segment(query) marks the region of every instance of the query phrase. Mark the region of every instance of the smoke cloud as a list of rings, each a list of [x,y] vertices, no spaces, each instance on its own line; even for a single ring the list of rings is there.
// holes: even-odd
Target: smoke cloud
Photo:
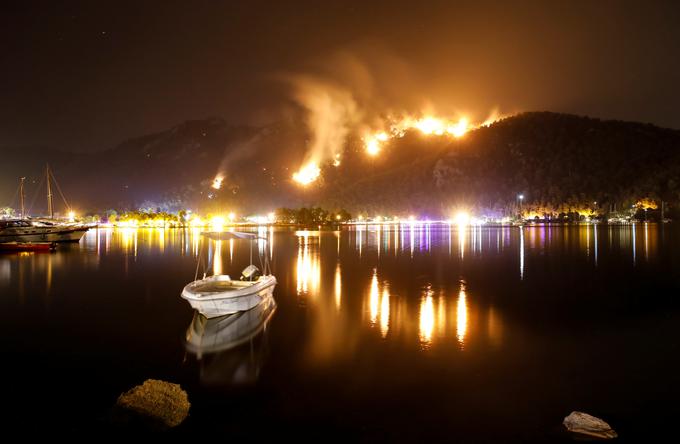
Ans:
[[[225,148],[223,157],[221,161],[216,175],[212,182],[212,187],[216,189],[222,188],[225,182],[229,183],[228,174],[230,166],[253,156],[257,153],[258,145],[261,135],[258,134],[241,143],[236,144],[230,144]]]
[[[305,159],[305,163],[312,162],[317,164],[331,159],[342,152],[348,133],[361,121],[362,113],[353,95],[350,90],[326,80],[305,76],[300,76],[292,79],[294,89],[293,98],[306,111],[306,122],[311,133],[311,142]]]
[[[309,66],[302,67],[301,74],[288,74],[280,77],[289,89],[288,96],[296,105],[296,111],[302,111],[310,138],[305,147],[306,152],[293,179],[300,184],[307,185],[320,177],[322,165],[328,162],[339,165],[349,135],[355,135],[362,139],[368,154],[376,157],[391,137],[400,137],[410,130],[417,129],[426,134],[462,136],[467,130],[494,121],[498,115],[495,111],[490,117],[487,110],[477,114],[461,107],[452,91],[459,90],[453,80],[443,91],[430,76],[414,71],[412,63],[406,63],[398,57],[391,56],[389,51],[382,47],[366,45],[361,51],[339,51]]]

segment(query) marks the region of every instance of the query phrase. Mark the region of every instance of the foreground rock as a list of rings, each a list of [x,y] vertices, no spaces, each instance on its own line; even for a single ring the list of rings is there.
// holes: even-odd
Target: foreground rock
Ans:
[[[586,439],[599,439],[603,440],[616,438],[619,435],[605,422],[598,418],[582,412],[574,411],[564,419],[563,423],[567,430],[573,434],[575,438]]]
[[[178,384],[174,384],[159,380],[148,379],[143,383],[120,395],[114,408],[113,419],[115,423],[129,425],[157,430],[164,430],[177,426],[182,423],[188,414],[190,406],[187,394]]]

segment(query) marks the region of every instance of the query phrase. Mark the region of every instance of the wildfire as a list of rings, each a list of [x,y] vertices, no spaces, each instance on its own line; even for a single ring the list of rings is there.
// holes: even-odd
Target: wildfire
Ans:
[[[385,122],[382,129],[372,132],[365,133],[362,138],[367,155],[374,157],[379,156],[389,141],[404,137],[407,132],[416,130],[427,136],[432,136],[462,138],[470,130],[488,126],[502,118],[495,110],[483,123],[472,123],[465,117],[460,117],[456,119],[449,119],[427,114],[418,116],[388,117]],[[305,186],[317,180],[321,172],[318,162],[309,162],[293,174],[293,178],[298,184]],[[337,168],[341,163],[339,154],[335,154],[329,162]]]
[[[648,198],[645,198],[638,200],[635,205],[638,208],[640,208],[645,210],[650,209],[654,210],[658,208],[658,206],[654,200]]]
[[[468,130],[468,121],[466,118],[462,118],[455,124],[447,127],[447,132],[455,137],[462,137]]]
[[[378,155],[381,149],[381,144],[389,139],[388,133],[383,132],[379,132],[379,133],[365,137],[366,145],[366,150],[369,155],[374,156]]]
[[[410,116],[399,119],[392,119],[388,131],[381,131],[367,134],[363,138],[365,144],[366,152],[372,156],[376,156],[381,150],[385,142],[397,138],[403,137],[408,131],[417,130],[425,135],[442,136],[451,136],[459,138],[465,135],[469,130],[487,126],[499,119],[498,114],[494,113],[486,120],[480,124],[471,125],[469,121],[466,117],[462,117],[457,120],[452,120],[429,115],[421,118],[410,117]]]
[[[211,187],[217,190],[221,189],[224,178],[224,177],[219,175],[214,178]]]
[[[293,179],[300,184],[304,186],[308,185],[318,179],[320,175],[320,169],[315,162],[311,162],[304,166],[297,172],[292,175]]]
[[[428,135],[434,134],[435,135],[443,135],[445,130],[444,122],[440,119],[432,117],[426,117],[415,122],[414,127],[422,132],[423,134]]]

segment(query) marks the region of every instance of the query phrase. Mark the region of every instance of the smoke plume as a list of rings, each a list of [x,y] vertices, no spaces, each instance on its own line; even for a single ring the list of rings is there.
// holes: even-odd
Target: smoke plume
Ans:
[[[311,142],[305,160],[306,164],[310,162],[317,164],[331,159],[342,152],[347,136],[351,129],[360,122],[362,114],[356,101],[349,89],[343,87],[326,80],[304,76],[293,78],[294,99],[306,111],[306,122],[311,133]]]

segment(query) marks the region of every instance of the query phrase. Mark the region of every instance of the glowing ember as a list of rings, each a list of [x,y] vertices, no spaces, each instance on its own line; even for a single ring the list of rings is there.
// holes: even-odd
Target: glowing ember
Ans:
[[[212,183],[211,187],[217,190],[221,189],[222,183],[224,179],[224,177],[217,175],[219,176],[216,176]]]
[[[341,163],[340,158],[340,154],[336,154],[334,157],[333,164],[334,167],[338,167]]]
[[[378,155],[381,149],[381,144],[389,140],[390,136],[384,132],[379,132],[379,133],[366,136],[364,138],[366,145],[366,150],[369,155],[374,156]]]
[[[303,167],[297,172],[293,174],[293,179],[300,184],[304,186],[308,185],[318,179],[320,173],[320,169],[317,164],[312,162]]]
[[[374,156],[378,154],[380,150],[380,145],[378,140],[373,138],[373,139],[368,140],[366,145],[366,149],[369,155]]]

